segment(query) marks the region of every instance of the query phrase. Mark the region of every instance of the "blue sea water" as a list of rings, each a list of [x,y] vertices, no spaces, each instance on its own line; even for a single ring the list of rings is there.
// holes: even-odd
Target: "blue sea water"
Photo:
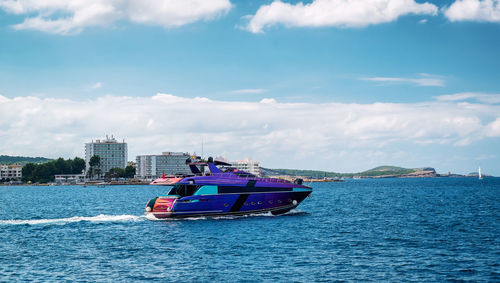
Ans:
[[[156,281],[208,282],[217,281],[244,282],[262,281],[295,282],[368,281],[500,281],[500,178],[488,178],[480,181],[471,178],[349,180],[341,183],[312,183],[314,191],[296,210],[281,216],[267,214],[243,217],[198,218],[183,220],[152,221],[143,216],[143,209],[148,199],[166,193],[166,188],[150,186],[108,186],[104,188],[72,186],[34,187],[26,186],[0,187],[0,281],[86,281],[90,282],[101,281],[117,282]]]

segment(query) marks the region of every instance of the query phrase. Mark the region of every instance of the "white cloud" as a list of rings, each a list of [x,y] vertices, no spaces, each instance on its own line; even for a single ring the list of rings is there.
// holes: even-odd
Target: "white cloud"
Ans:
[[[260,103],[267,104],[277,103],[277,101],[275,99],[271,98],[265,98],[261,100]]]
[[[0,0],[0,8],[9,13],[21,15],[27,15],[23,22],[12,26],[20,31],[26,29],[58,34],[72,34],[80,32],[87,27],[108,26],[120,20],[127,20],[137,23],[160,26],[167,28],[176,27],[202,20],[209,20],[227,12],[232,8],[229,0],[214,0],[210,1],[200,0],[192,0],[188,1],[180,0],[73,0],[69,1],[61,0]]]
[[[449,20],[453,22],[458,21],[468,21],[491,22],[500,22],[500,0],[457,0],[448,8],[442,9],[444,10],[444,14]]]
[[[500,117],[494,121],[489,124],[488,127],[487,135],[491,137],[500,137]]]
[[[57,157],[84,156],[83,144],[93,139],[101,138],[106,134],[113,134],[120,139],[124,138],[129,144],[129,159],[133,160],[136,155],[159,153],[163,151],[200,151],[203,136],[206,153],[236,159],[249,156],[262,162],[264,166],[295,168],[306,167],[315,168],[318,163],[331,164],[334,157],[340,166],[366,166],[387,160],[395,162],[392,152],[399,145],[414,152],[418,147],[437,146],[466,146],[483,139],[500,137],[500,105],[459,103],[443,101],[435,101],[423,103],[385,103],[363,104],[329,103],[282,103],[270,98],[257,102],[217,101],[201,97],[185,98],[169,94],[158,94],[152,97],[130,97],[106,96],[84,101],[50,98],[22,97],[8,98],[0,95],[0,154]],[[418,164],[417,166],[425,166],[433,164]],[[339,152],[346,153],[340,157]]]
[[[7,97],[3,96],[0,94],[0,103],[3,103],[9,101],[9,99]]]
[[[100,82],[98,82],[94,83],[91,87],[91,89],[98,89],[102,87],[104,85]]]
[[[295,5],[279,1],[275,1],[268,5],[262,5],[254,15],[247,16],[249,22],[246,29],[253,33],[260,33],[265,28],[272,25],[281,24],[292,27],[323,27],[327,26],[346,27],[359,27],[395,21],[401,16],[410,14],[429,15],[437,15],[438,9],[435,5],[428,3],[418,3],[413,0],[360,0],[356,1],[346,0],[315,0],[309,4],[299,3]]]
[[[426,74],[419,74],[419,77],[414,78],[394,77],[380,77],[360,78],[360,80],[379,82],[385,84],[411,84],[419,86],[444,86],[445,83],[442,77]]]
[[[500,102],[500,94],[490,94],[474,92],[464,92],[462,93],[452,94],[437,96],[434,98],[440,101],[458,101],[473,100],[478,101],[482,103],[495,104],[499,104]]]
[[[258,88],[260,89],[243,89],[235,90],[231,91],[231,93],[238,94],[257,94],[262,93],[266,91],[266,89],[262,89]]]

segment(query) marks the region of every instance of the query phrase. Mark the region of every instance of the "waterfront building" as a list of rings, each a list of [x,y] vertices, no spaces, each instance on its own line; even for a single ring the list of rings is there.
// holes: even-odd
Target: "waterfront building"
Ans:
[[[22,171],[23,165],[0,165],[0,179],[11,179],[20,180],[22,177]]]
[[[241,160],[235,161],[231,161],[230,164],[237,169],[243,171],[253,174],[260,177],[261,173],[259,163],[258,161],[254,161],[249,158],[246,158]]]
[[[61,174],[59,175],[55,175],[55,180],[56,184],[73,184],[84,183],[85,181],[85,175],[83,174]]]
[[[141,179],[147,179],[152,180],[161,177],[163,174],[168,175],[187,174],[191,174],[189,167],[186,163],[186,161],[189,157],[193,162],[200,160],[200,157],[195,156],[188,153],[178,152],[164,152],[160,155],[140,155],[136,157],[136,178]]]
[[[112,135],[110,139],[107,135],[105,140],[95,140],[85,144],[85,157],[87,168],[87,172],[90,167],[89,163],[92,156],[96,155],[100,157],[101,165],[99,169],[101,170],[101,175],[105,174],[112,168],[125,168],[127,165],[128,154],[127,143],[123,140],[122,142],[118,142]]]
[[[261,176],[261,172],[260,168],[259,163],[258,161],[254,161],[249,158],[247,158],[240,160],[234,161],[230,161],[223,157],[216,157],[215,160],[217,160],[231,164],[231,166],[239,170],[247,172],[253,174],[257,176]]]

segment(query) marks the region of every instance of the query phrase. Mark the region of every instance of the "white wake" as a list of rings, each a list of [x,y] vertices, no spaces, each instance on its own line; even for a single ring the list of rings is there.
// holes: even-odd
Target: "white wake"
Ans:
[[[20,220],[0,220],[0,225],[35,225],[46,224],[63,225],[69,223],[80,222],[84,221],[89,222],[101,223],[102,222],[116,222],[139,221],[146,219],[144,216],[126,215],[107,215],[101,214],[97,216],[88,217],[82,216],[76,216],[68,218],[48,219],[42,219]]]
[[[157,218],[152,214],[147,214],[145,217],[146,219],[156,221],[194,221],[211,219],[212,220],[230,220],[243,218],[262,217],[274,217],[289,216],[305,214],[307,213],[294,209],[293,209],[283,214],[274,215],[270,212],[257,213],[241,215],[231,215],[209,216],[210,215],[204,216],[198,216],[178,218]]]
[[[219,216],[211,217],[207,216],[197,217],[190,217],[178,219],[178,218],[166,218],[159,219],[151,214],[138,216],[134,215],[107,215],[101,214],[97,216],[85,217],[87,216],[77,216],[66,218],[48,219],[10,220],[0,220],[0,225],[64,225],[69,223],[82,222],[91,222],[95,223],[110,222],[128,222],[133,221],[156,220],[173,220],[177,221],[182,220],[204,220],[208,219],[221,220],[227,220],[250,217],[277,217],[281,216],[302,214],[303,212],[296,210],[291,210],[289,212],[276,216],[269,212],[237,216]]]
[[[218,220],[229,220],[241,218],[262,217],[279,217],[284,216],[299,215],[305,213],[299,210],[293,209],[285,213],[277,215],[273,215],[271,212],[267,212],[250,214],[234,216],[230,215],[212,217],[208,217],[211,219]]]

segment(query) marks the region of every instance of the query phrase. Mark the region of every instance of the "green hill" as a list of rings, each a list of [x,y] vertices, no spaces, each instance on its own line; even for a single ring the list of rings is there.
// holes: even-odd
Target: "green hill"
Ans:
[[[358,173],[357,175],[364,176],[375,176],[394,175],[400,175],[409,174],[417,171],[421,169],[409,169],[400,167],[392,166],[380,166],[369,170]]]
[[[6,165],[19,164],[24,165],[28,163],[35,163],[35,164],[48,162],[52,160],[47,158],[41,157],[28,157],[14,156],[0,155],[0,164]]]

